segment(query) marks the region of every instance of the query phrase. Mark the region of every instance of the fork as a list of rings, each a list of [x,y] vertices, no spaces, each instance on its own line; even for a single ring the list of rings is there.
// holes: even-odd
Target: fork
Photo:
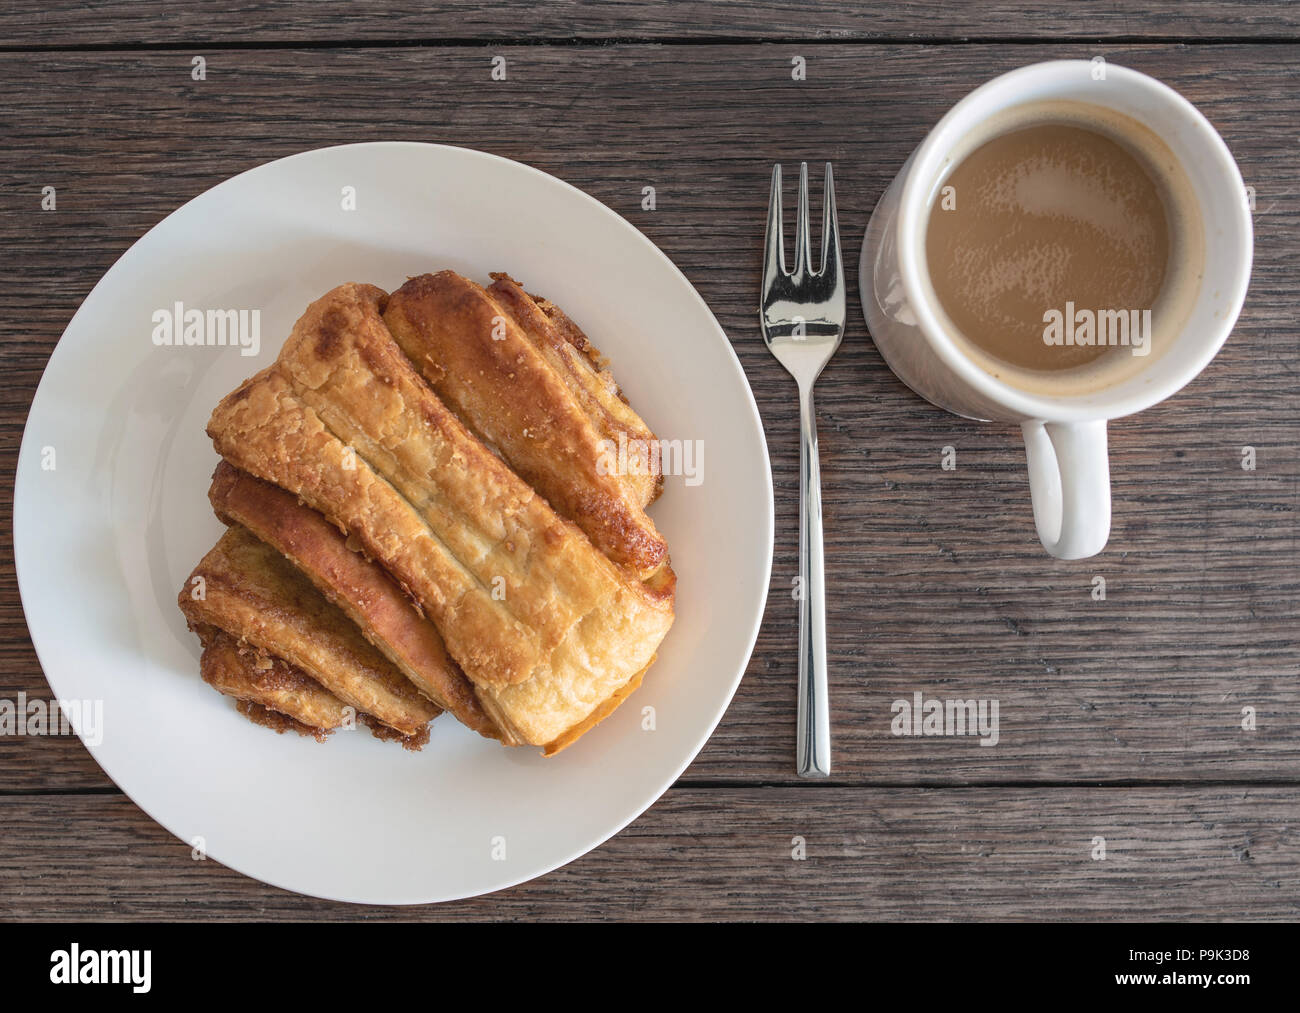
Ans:
[[[800,615],[796,773],[803,778],[829,777],[831,767],[827,676],[822,516],[817,434],[812,392],[815,381],[841,342],[846,316],[845,287],[840,251],[831,163],[825,165],[823,222],[819,268],[814,273],[811,262],[807,163],[801,163],[793,272],[786,271],[782,217],[782,176],[780,164],[774,165],[765,245],[760,313],[763,336],[767,347],[798,383],[800,407]]]

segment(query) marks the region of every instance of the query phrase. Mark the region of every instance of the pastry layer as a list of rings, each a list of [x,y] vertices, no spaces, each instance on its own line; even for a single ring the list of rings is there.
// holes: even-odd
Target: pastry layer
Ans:
[[[296,496],[221,461],[214,473],[209,498],[218,517],[227,523],[238,523],[289,559],[331,603],[340,608],[358,626],[364,636],[433,702],[482,735],[499,738],[502,734],[480,705],[469,681],[448,654],[439,633],[378,563],[349,548],[346,537],[319,513],[299,501]]]
[[[472,683],[486,711],[507,733],[531,744],[548,745],[583,724],[649,664],[672,621],[673,575],[666,565],[644,584],[614,564],[470,432],[420,378],[379,317],[385,295],[371,286],[343,285],[313,303],[296,325],[276,364],[251,379],[217,405],[207,429],[219,453],[237,466],[297,495],[352,537],[415,597]]]
[[[235,639],[223,631],[208,626],[200,635],[203,645],[200,670],[203,680],[220,692],[237,700],[257,705],[287,717],[321,738],[329,731],[349,723],[356,716],[351,708],[300,670],[258,649],[246,646],[242,648]]]
[[[252,701],[234,698],[236,711],[252,723],[282,734],[287,731],[293,731],[300,735],[323,741],[330,733],[303,723],[282,713]]]
[[[238,525],[231,526],[191,574],[177,600],[192,627],[203,623],[224,631],[239,642],[246,642],[297,667],[342,701],[409,736],[417,733],[440,711],[359,633],[342,611],[329,603],[281,554]]]
[[[609,363],[575,322],[549,299],[529,293],[526,297],[545,315],[550,327],[537,326],[536,320],[523,329],[526,336],[546,354],[603,437],[616,442],[621,432],[628,440],[655,441],[656,435],[632,408],[609,368]],[[634,492],[636,499],[644,508],[658,498],[664,485],[659,461],[651,461],[645,470],[620,476]],[[504,296],[515,302],[524,289],[507,274],[494,271],[492,285],[487,288],[500,303]]]
[[[642,683],[647,668],[637,673],[617,691],[603,702],[585,719],[545,745],[544,755],[548,757],[555,755],[572,744],[583,735],[595,727],[618,708]]]
[[[577,524],[598,550],[644,579],[668,563],[667,544],[643,509],[659,488],[658,444],[653,434],[620,397],[608,374],[598,374],[582,351],[560,334],[538,304],[507,276],[501,274],[487,291],[453,271],[411,278],[391,296],[383,316],[393,336],[443,402],[482,439],[497,449],[513,471],[544,496],[557,512]]]

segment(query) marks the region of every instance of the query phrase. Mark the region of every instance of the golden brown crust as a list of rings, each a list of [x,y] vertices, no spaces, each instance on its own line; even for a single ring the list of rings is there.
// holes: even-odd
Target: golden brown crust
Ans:
[[[321,729],[313,727],[266,706],[251,701],[234,698],[235,710],[251,722],[281,734],[292,731],[302,736],[312,738],[322,743],[330,733]]]
[[[550,321],[556,333],[584,357],[588,363],[602,378],[606,388],[612,390],[626,404],[627,400],[608,369],[609,361],[594,345],[583,331],[556,305],[544,297],[529,293],[529,297]],[[513,285],[519,284],[503,272],[492,272],[493,282],[508,281]]]
[[[614,712],[641,684],[648,667],[633,675],[626,684],[610,696],[583,721],[567,730],[555,739],[545,745],[543,755],[549,758],[559,753]]]
[[[199,627],[200,638],[204,645],[201,661],[201,676],[212,686],[235,700],[236,710],[252,722],[282,734],[288,730],[323,742],[337,727],[354,727],[354,721],[369,729],[373,736],[383,741],[394,741],[411,751],[419,751],[429,740],[429,724],[406,736],[365,713],[359,714],[306,675],[286,662],[248,645],[240,646],[230,635],[211,627]]]
[[[327,430],[316,412],[296,396],[292,387],[278,370],[268,370],[215,409],[209,429],[219,452],[237,466],[294,493],[355,539],[418,599],[426,615],[434,621],[448,649],[472,681],[527,679],[541,647],[539,634],[491,599],[494,570],[488,562],[469,569],[459,556],[470,557],[484,537],[479,526],[466,520],[466,510],[450,496],[415,496],[425,510],[419,510],[361,455]],[[507,539],[517,525],[511,523],[521,501],[516,491],[485,479],[478,496],[485,519],[496,517],[500,536]],[[426,466],[427,474],[456,474],[454,494],[457,499],[473,493],[472,481],[486,460],[474,462],[446,449]],[[352,444],[367,442],[359,429],[350,434]],[[426,512],[446,535],[446,542],[431,528]],[[345,420],[332,411],[332,423],[346,428]],[[479,445],[485,458],[496,458]]]
[[[550,300],[535,294],[527,294],[529,298],[546,317],[554,334],[572,348],[559,347],[560,354],[555,361],[570,387],[596,426],[607,439],[617,442],[621,432],[630,440],[655,441],[657,437],[633,409],[609,368],[609,361],[592,343],[588,337],[568,315]],[[645,475],[626,475],[625,480],[633,487],[643,508],[653,502],[662,493],[663,481],[661,462],[655,461]],[[504,286],[523,289],[503,271],[491,274],[495,282],[488,291],[498,291]],[[544,330],[527,331],[535,341],[546,336]]]
[[[586,335],[557,305],[542,297],[526,293],[520,285],[505,272],[493,272],[493,284],[486,290],[501,304],[519,308],[514,317],[524,333],[542,353],[603,438],[616,444],[621,440],[648,444],[657,441],[655,434],[632,408],[610,369],[608,362]],[[620,475],[634,500],[643,508],[653,502],[663,490],[662,462],[655,458],[645,461],[645,470],[633,470]]]
[[[396,742],[409,751],[419,751],[428,743],[430,736],[430,726],[426,725],[414,734],[406,735],[376,720],[369,715],[363,714],[359,716],[361,723],[370,730],[371,734],[379,740]]]
[[[440,711],[363,637],[347,617],[329,602],[280,554],[237,525],[230,527],[194,570],[177,599],[191,626],[203,624],[222,630],[241,643],[247,642],[299,669],[357,711],[368,713],[406,735],[415,734]]]
[[[352,537],[416,598],[471,681],[487,713],[523,741],[545,746],[585,721],[648,665],[672,620],[672,576],[667,566],[645,585],[614,565],[465,428],[421,379],[379,318],[384,293],[366,286],[344,285],[314,303],[295,327],[276,365],[251,379],[218,406],[207,428],[219,453],[239,467],[302,498]]]
[[[238,523],[290,560],[330,602],[349,616],[366,638],[403,672],[427,697],[481,735],[500,739],[501,733],[481,707],[467,678],[447,653],[439,633],[380,565],[349,548],[345,536],[315,511],[284,490],[241,471],[223,460],[214,472],[209,498],[218,517],[229,524]]]
[[[264,724],[270,723],[255,708],[264,708],[283,716],[291,725],[280,724],[279,731],[290,729],[311,734],[321,741],[330,730],[347,725],[355,716],[353,709],[305,674],[282,660],[247,645],[243,647],[226,632],[209,627],[201,635],[203,646],[200,669],[201,678],[221,693],[254,706],[241,709],[245,716]]]
[[[644,578],[666,564],[668,546],[642,507],[653,498],[659,481],[657,443],[653,434],[591,367],[586,357],[560,335],[532,298],[504,274],[487,290],[451,271],[411,278],[390,297],[384,318],[391,333],[443,402],[481,438],[497,449],[511,469],[544,496],[558,513],[577,524],[600,552]]]

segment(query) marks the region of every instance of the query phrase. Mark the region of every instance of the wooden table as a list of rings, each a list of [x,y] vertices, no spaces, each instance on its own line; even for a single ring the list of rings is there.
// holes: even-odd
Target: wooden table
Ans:
[[[767,616],[743,685],[710,743],[666,797],[614,840],[556,873],[500,894],[431,909],[365,909],[299,898],[203,862],[134,807],[73,737],[0,738],[0,917],[28,919],[785,919],[1294,919],[1300,909],[1300,646],[1297,636],[1300,438],[1295,300],[1300,244],[1300,10],[1288,3],[1149,0],[1139,12],[1122,4],[751,2],[691,6],[656,2],[453,3],[229,2],[196,12],[156,0],[50,1],[0,12],[0,247],[0,458],[5,474],[0,535],[0,699],[50,694],[27,635],[11,560],[11,485],[26,413],[47,358],[82,297],[131,243],[178,205],[232,174],[308,147],[383,138],[464,144],[527,162],[572,182],[628,218],[680,265],[723,323],[754,387],[774,461],[777,537]],[[1115,519],[1105,554],[1074,564],[1048,559],[1033,536],[1022,447],[1014,428],[971,424],[929,408],[894,379],[869,340],[854,290],[846,341],[818,386],[826,525],[835,777],[809,784],[793,777],[796,612],[797,440],[793,383],[763,348],[754,311],[771,163],[834,160],[847,275],[853,279],[868,214],[905,157],[949,105],[996,73],[1041,59],[1098,56],[1159,76],[1195,102],[1225,136],[1256,196],[1257,259],[1246,309],[1222,355],[1176,399],[1111,426]],[[891,735],[891,705],[925,695],[998,700],[1000,741]],[[42,187],[57,187],[57,211],[41,211]],[[507,57],[507,81],[489,76],[496,55]],[[642,187],[656,187],[657,208],[641,209]],[[205,57],[206,80],[191,78],[193,56]],[[956,449],[956,470],[940,467],[943,447]],[[806,80],[791,79],[795,56],[806,59]],[[1256,469],[1243,469],[1243,447],[1255,447]]]

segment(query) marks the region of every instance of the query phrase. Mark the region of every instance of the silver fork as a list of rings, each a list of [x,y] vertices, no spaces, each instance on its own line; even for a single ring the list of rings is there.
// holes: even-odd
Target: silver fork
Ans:
[[[803,778],[828,777],[831,769],[826,649],[822,516],[817,434],[812,393],[814,383],[841,342],[846,316],[845,288],[830,162],[825,165],[823,227],[819,269],[814,273],[811,262],[807,163],[801,163],[796,229],[794,270],[786,272],[782,218],[782,177],[780,164],[774,165],[765,247],[760,315],[764,340],[776,358],[797,381],[800,399],[800,625],[797,745],[797,774]]]

